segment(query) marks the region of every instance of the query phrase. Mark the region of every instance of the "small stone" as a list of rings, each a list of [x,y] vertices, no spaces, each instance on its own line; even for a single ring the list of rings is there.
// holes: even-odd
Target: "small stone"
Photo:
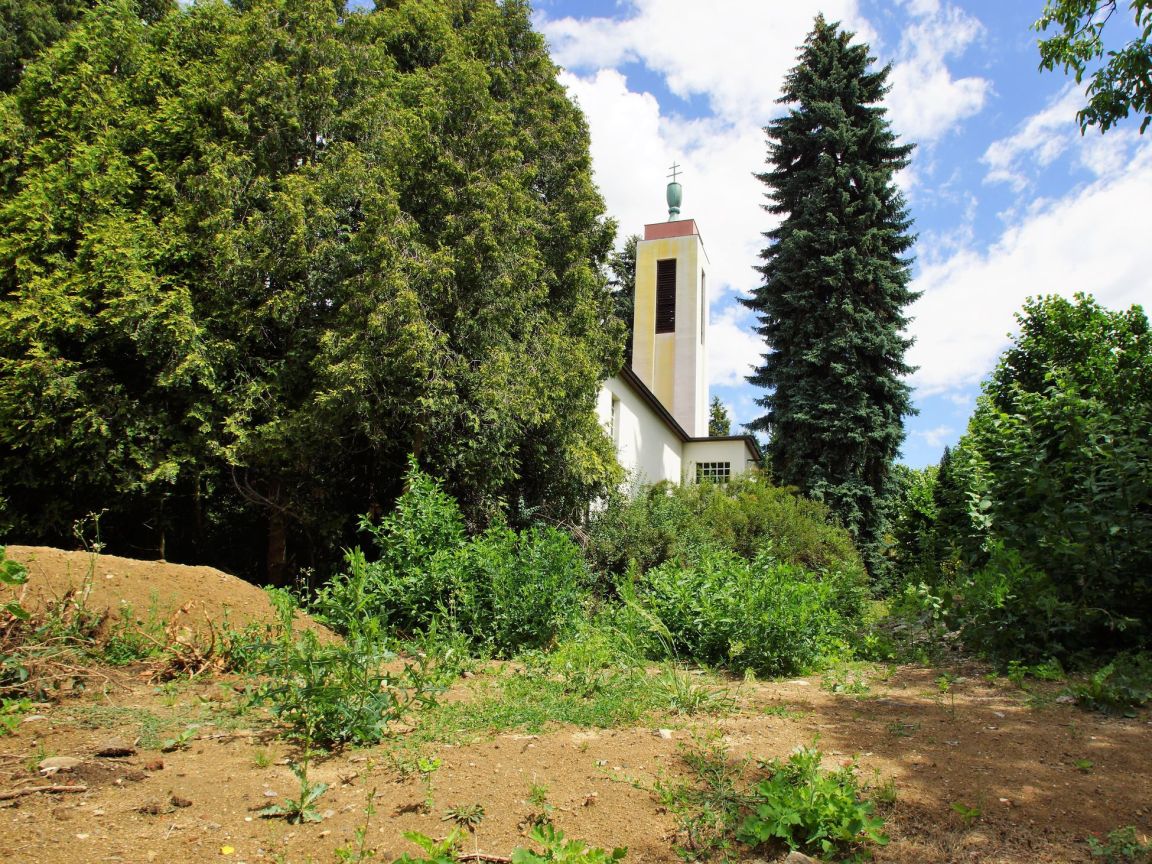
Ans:
[[[45,776],[50,776],[58,772],[70,772],[83,763],[83,760],[75,757],[61,756],[44,758],[38,765],[39,772]]]
[[[783,864],[819,864],[819,862],[815,859],[796,851],[791,851],[784,860]]]
[[[145,780],[148,776],[145,772],[137,770],[129,770],[124,775],[124,779],[134,782],[139,782]]]
[[[665,740],[669,740],[673,738],[673,733],[671,729],[662,728],[657,730],[655,734],[660,738]]]
[[[170,799],[171,805],[178,808],[185,808],[193,806],[191,800],[176,794],[173,794]]]
[[[1056,697],[1055,702],[1061,704],[1076,704],[1076,697],[1069,694],[1064,694]]]
[[[164,762],[162,758],[158,758],[145,763],[144,768],[145,771],[159,771],[164,769]]]
[[[136,751],[132,745],[122,741],[109,741],[94,752],[97,757],[108,758],[120,758],[135,755]]]
[[[21,722],[26,724],[36,722],[43,721],[48,719],[46,715],[36,714],[32,714],[34,715],[29,715],[23,718]]]
[[[161,803],[154,801],[149,801],[138,808],[138,812],[148,815],[161,815],[166,812],[166,808]]]

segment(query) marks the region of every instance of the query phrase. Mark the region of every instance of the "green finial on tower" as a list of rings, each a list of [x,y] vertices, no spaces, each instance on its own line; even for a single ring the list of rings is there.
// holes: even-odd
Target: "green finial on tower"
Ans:
[[[668,176],[672,178],[672,182],[667,185],[666,197],[669,210],[669,216],[668,221],[673,221],[677,220],[680,214],[680,208],[682,201],[682,187],[677,178],[680,166],[675,161],[671,167],[671,171]]]

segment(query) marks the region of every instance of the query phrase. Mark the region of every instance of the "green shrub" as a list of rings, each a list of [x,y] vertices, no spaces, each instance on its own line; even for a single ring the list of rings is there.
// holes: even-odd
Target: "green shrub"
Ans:
[[[838,858],[854,853],[867,843],[885,845],[889,840],[883,833],[883,820],[875,815],[873,804],[863,799],[854,764],[848,764],[834,771],[822,770],[820,750],[800,747],[784,762],[775,759],[765,764],[770,776],[755,786],[750,813],[739,827],[737,835],[741,841],[754,846],[774,840],[784,841],[790,848]]]
[[[381,636],[387,630],[409,636],[447,629],[466,634],[474,644],[508,657],[521,650],[546,646],[572,625],[580,610],[589,580],[582,553],[568,535],[550,526],[535,526],[518,532],[499,524],[472,538],[467,537],[459,508],[438,482],[412,466],[406,478],[407,489],[397,502],[396,509],[377,526],[363,520],[379,552],[379,559],[370,563],[358,549],[347,554],[348,571],[320,590],[312,609],[326,623],[345,634],[372,625]]]
[[[591,566],[598,573],[622,576],[633,563],[643,573],[666,562],[690,557],[699,546],[721,546],[750,561],[763,549],[769,549],[777,560],[814,569],[858,564],[860,559],[846,531],[836,525],[828,509],[789,490],[773,486],[763,477],[736,478],[728,484],[659,484],[633,496],[619,495],[612,498],[590,520],[585,551]]]
[[[1089,851],[1094,859],[1102,859],[1103,864],[1152,864],[1152,844],[1146,837],[1140,838],[1135,827],[1130,825],[1110,831],[1104,842],[1094,837],[1088,838]]]
[[[372,631],[353,628],[343,642],[321,643],[314,630],[293,631],[291,625],[296,603],[286,592],[270,592],[280,620],[280,639],[268,648],[258,669],[264,677],[254,697],[269,706],[274,715],[287,725],[290,735],[306,745],[328,748],[346,743],[375,744],[384,737],[388,724],[399,719],[411,707],[431,701],[431,676],[422,663],[404,665],[402,671],[387,671],[384,665],[396,659],[379,640],[366,635]]]
[[[1095,711],[1129,713],[1152,700],[1152,656],[1145,654],[1121,654],[1104,666],[1089,675],[1085,681],[1072,685],[1071,689],[1081,706]]]
[[[816,573],[792,564],[781,563],[765,552],[748,561],[733,552],[705,546],[697,551],[696,562],[682,566],[669,562],[649,571],[636,587],[638,599],[666,628],[672,652],[679,658],[767,675],[790,674],[818,666],[830,659],[850,656],[849,641],[862,614],[865,593],[863,569],[847,568]]]

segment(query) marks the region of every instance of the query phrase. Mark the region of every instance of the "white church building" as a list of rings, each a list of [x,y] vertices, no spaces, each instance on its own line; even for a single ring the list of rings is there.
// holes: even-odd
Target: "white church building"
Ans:
[[[721,481],[760,467],[762,460],[761,450],[752,435],[708,436],[709,404],[707,360],[709,334],[707,292],[709,261],[695,220],[678,218],[682,194],[681,185],[674,180],[668,186],[669,221],[645,225],[643,238],[637,243],[632,353],[631,364],[606,381],[598,397],[597,411],[600,421],[610,432],[620,462],[635,483]]]

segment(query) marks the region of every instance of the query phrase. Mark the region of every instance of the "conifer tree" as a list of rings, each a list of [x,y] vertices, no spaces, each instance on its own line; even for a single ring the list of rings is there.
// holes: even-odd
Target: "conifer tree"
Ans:
[[[904,201],[892,179],[908,163],[912,145],[899,145],[880,103],[887,90],[888,67],[872,71],[868,45],[851,43],[854,35],[819,17],[801,50],[799,63],[787,76],[780,101],[789,111],[766,127],[769,170],[757,176],[768,186],[766,209],[783,220],[765,236],[771,241],[761,254],[763,282],[744,303],[756,312],[768,350],[749,381],[769,391],[757,402],[768,411],[750,426],[770,434],[768,452],[775,477],[832,506],[869,557],[882,527],[881,503],[891,466],[904,437],[903,418],[912,413],[904,354],[911,343],[901,332],[907,321],[903,310],[917,296],[908,289],[910,260],[904,256],[913,241]]]

